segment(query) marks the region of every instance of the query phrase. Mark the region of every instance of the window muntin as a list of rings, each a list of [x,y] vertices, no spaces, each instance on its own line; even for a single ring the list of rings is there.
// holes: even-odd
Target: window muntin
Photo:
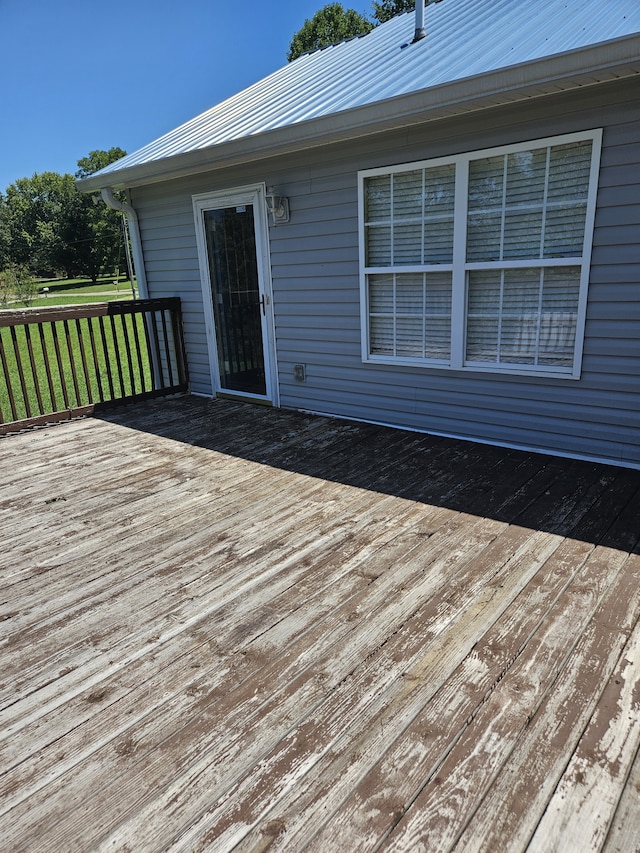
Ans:
[[[361,173],[361,251],[363,290],[363,360],[563,376],[579,376],[601,131],[595,131],[435,161]]]

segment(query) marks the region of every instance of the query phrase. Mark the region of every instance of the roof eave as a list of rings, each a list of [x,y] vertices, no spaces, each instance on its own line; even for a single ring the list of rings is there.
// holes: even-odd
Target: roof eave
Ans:
[[[77,183],[82,192],[94,192],[106,186],[116,189],[129,188],[184,177],[204,171],[209,171],[312,148],[330,143],[352,140],[366,135],[421,122],[429,122],[470,112],[593,85],[640,74],[640,36],[636,35],[455,81],[360,107],[331,114],[258,134],[100,175],[90,176]]]

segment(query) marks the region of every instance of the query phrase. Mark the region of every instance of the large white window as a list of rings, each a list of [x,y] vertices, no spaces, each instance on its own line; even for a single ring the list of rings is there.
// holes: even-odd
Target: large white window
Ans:
[[[457,156],[359,173],[361,282],[362,286],[363,360],[373,362],[570,377],[579,377],[602,131],[591,131]]]

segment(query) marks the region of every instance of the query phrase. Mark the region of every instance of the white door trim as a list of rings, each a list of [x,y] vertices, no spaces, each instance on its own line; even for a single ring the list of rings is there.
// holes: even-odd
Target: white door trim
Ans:
[[[266,188],[264,183],[221,191],[198,194],[192,196],[197,246],[212,387],[215,393],[230,393],[221,388],[211,283],[203,213],[208,210],[252,204],[254,215],[259,294],[264,298],[264,310],[261,315],[265,369],[266,396],[237,392],[230,392],[244,398],[270,402],[275,406],[279,406],[279,386],[278,382],[270,257],[267,214],[265,198]]]

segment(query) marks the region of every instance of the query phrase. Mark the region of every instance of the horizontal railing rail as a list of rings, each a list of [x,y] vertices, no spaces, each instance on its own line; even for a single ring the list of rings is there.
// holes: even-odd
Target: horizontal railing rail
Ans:
[[[183,334],[180,298],[167,298],[0,311],[0,435],[30,426],[87,414],[109,405],[183,392],[188,389],[187,366]]]

